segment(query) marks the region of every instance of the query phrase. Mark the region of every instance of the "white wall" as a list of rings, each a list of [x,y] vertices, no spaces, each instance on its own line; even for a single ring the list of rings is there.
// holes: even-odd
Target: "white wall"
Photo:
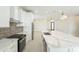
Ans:
[[[0,6],[0,27],[9,27],[10,15],[10,6]]]
[[[55,29],[59,31],[66,32],[64,33],[74,34],[74,33],[76,30],[76,25],[75,21],[76,21],[74,17],[75,16],[69,16],[67,19],[61,20],[55,22]]]
[[[75,35],[75,36],[79,37],[79,16],[75,16],[74,19],[75,17],[75,21],[76,27],[75,25],[76,29],[74,33]]]
[[[39,20],[35,20],[34,23],[34,31],[47,31],[48,29],[48,21],[46,19],[43,19]]]

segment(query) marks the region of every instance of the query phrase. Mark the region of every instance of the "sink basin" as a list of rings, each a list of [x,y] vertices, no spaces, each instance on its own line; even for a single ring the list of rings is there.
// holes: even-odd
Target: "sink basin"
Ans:
[[[45,32],[44,35],[52,35],[48,32]]]

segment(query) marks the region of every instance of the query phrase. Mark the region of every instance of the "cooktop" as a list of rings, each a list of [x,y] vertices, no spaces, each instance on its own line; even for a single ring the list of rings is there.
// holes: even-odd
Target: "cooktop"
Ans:
[[[12,35],[6,38],[21,38],[26,36],[26,34],[15,34],[13,35]]]

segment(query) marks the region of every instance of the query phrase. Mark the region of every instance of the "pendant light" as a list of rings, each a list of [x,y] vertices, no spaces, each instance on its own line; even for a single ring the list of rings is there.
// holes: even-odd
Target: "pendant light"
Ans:
[[[61,20],[66,19],[69,17],[66,15],[65,15],[63,11],[62,11],[60,19],[63,19]]]

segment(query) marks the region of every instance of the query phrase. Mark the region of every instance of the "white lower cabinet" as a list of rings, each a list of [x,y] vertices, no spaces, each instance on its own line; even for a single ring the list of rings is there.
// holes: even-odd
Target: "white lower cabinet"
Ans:
[[[0,52],[17,52],[17,39],[1,39],[0,42]]]
[[[11,45],[10,45],[6,48],[4,52],[17,52],[17,42],[13,41],[15,42],[11,43]]]
[[[47,46],[47,52],[68,52],[69,51],[68,48],[62,48],[54,46]]]
[[[60,42],[56,44],[58,44],[58,46],[54,44],[48,44],[47,42],[47,52],[79,52],[79,47],[78,46],[79,44],[72,42],[64,40],[57,40]]]
[[[47,51],[50,52],[79,52],[79,47],[67,48],[59,48],[51,47],[47,47]]]
[[[72,52],[79,52],[79,47],[73,47],[72,50]]]
[[[53,48],[49,51],[52,52],[68,52],[68,49],[66,48]]]

